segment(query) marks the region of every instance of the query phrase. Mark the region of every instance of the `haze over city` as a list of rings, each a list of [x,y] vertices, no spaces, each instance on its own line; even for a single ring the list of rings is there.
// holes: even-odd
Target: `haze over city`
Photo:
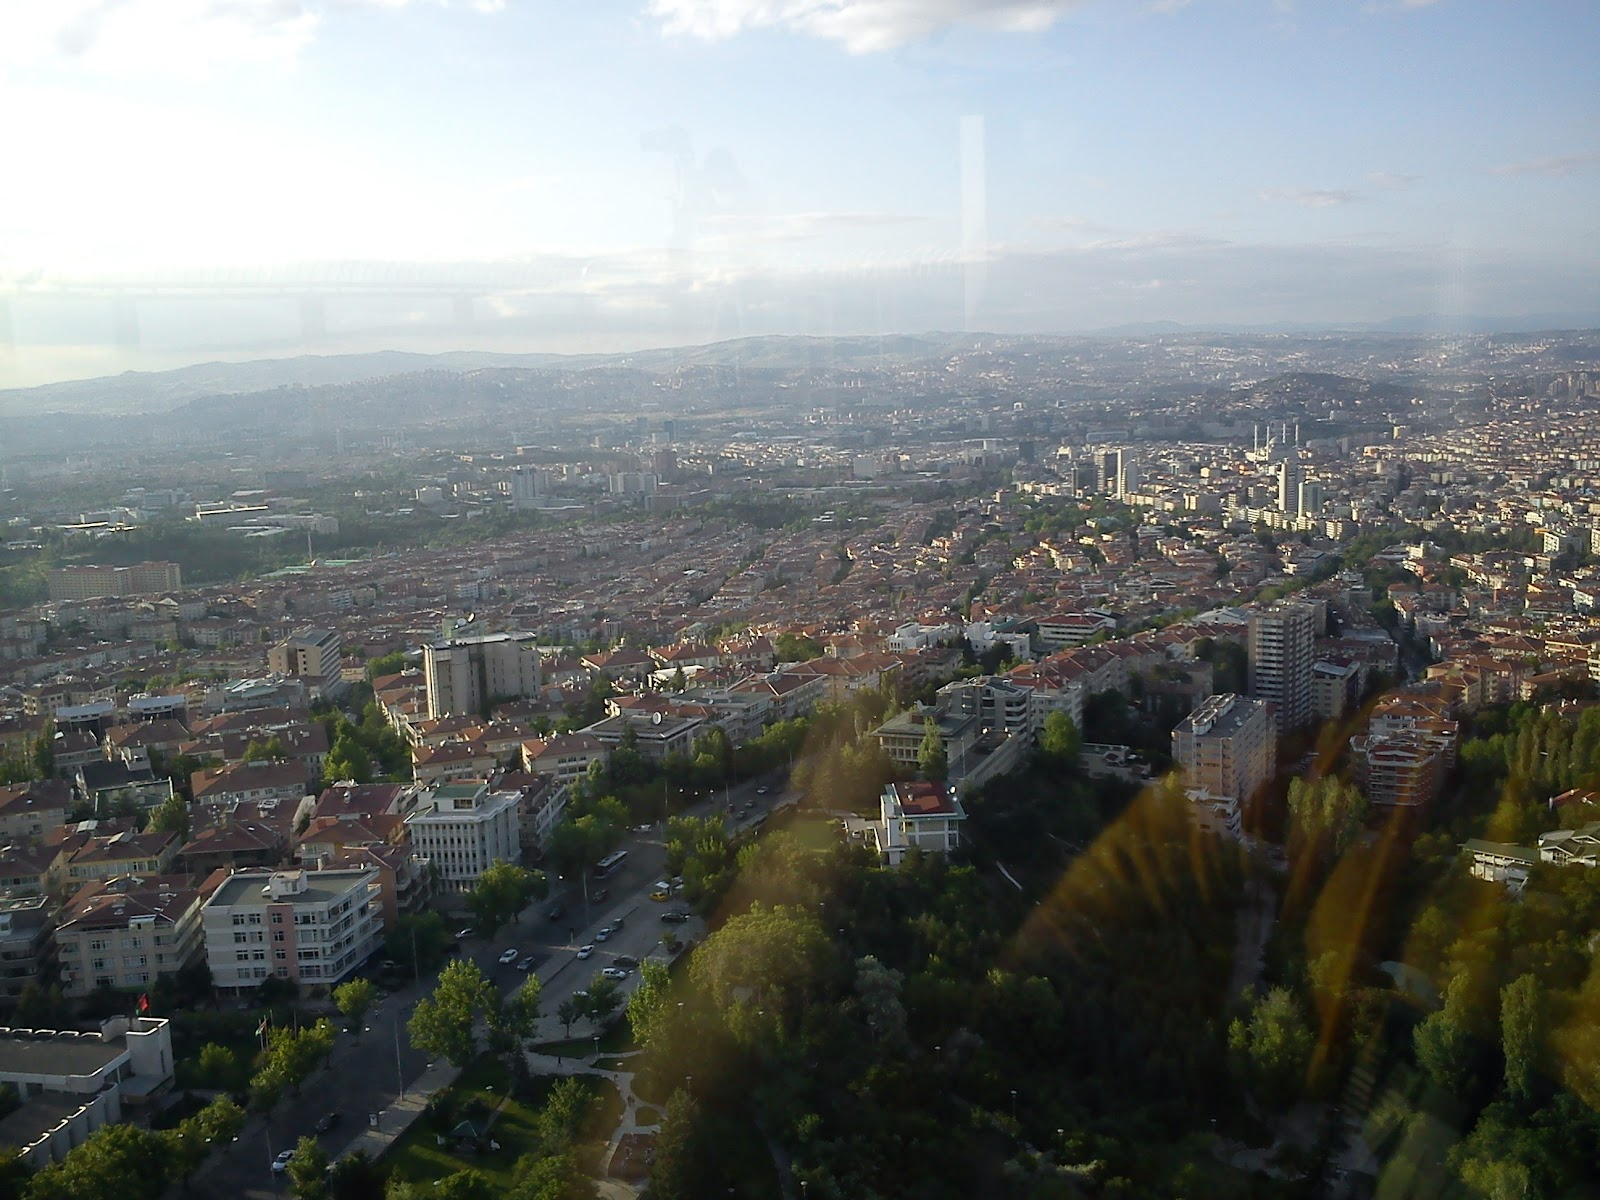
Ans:
[[[0,228],[0,384],[13,386],[216,359],[380,349],[620,350],[770,333],[1080,332],[1167,321],[1208,329],[1239,326],[1570,327],[1595,318],[1600,235],[1593,198],[1600,151],[1587,59],[1598,21],[1592,4],[1195,2],[1137,3],[659,0],[624,3],[168,2],[32,4],[0,7],[0,99],[16,114]]]

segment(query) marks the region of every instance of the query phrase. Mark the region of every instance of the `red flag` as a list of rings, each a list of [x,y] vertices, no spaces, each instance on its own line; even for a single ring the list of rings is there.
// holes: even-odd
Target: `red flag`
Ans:
[[[148,1012],[150,1008],[150,1002],[147,994],[141,994],[138,1001],[138,1012],[141,1014]]]

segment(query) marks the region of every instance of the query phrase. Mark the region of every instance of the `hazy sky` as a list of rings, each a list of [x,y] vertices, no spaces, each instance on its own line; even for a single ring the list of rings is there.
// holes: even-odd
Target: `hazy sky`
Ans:
[[[1600,118],[1594,82],[1600,8],[1594,1],[1336,0],[440,0],[0,0],[0,102],[8,116],[0,206],[0,385],[221,357],[375,348],[608,349],[758,333],[922,330],[1080,331],[1151,319],[1194,323],[1357,322],[1412,315],[1600,312]]]

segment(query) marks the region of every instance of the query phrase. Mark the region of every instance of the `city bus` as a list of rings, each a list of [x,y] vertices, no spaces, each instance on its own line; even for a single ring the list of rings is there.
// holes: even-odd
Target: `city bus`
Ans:
[[[593,869],[593,875],[597,878],[605,878],[613,874],[622,867],[628,856],[628,851],[619,850],[607,855],[596,863]]]

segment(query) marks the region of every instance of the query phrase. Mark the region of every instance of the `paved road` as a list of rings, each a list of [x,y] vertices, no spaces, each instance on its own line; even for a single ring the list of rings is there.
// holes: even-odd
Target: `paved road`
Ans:
[[[471,939],[461,948],[503,992],[520,986],[527,977],[512,965],[499,965],[498,956],[511,946],[532,957],[544,991],[536,1040],[560,1039],[565,1034],[554,1014],[558,1005],[623,953],[643,960],[659,947],[664,931],[673,927],[684,940],[699,938],[701,922],[669,927],[659,920],[660,912],[682,903],[661,904],[647,899],[653,883],[661,877],[665,851],[660,824],[630,834],[622,848],[630,852],[625,867],[606,881],[570,880],[556,882],[550,897],[532,905],[492,940]],[[315,1121],[332,1110],[340,1113],[340,1125],[317,1139],[331,1156],[341,1153],[375,1112],[382,1116],[431,1065],[425,1054],[411,1048],[404,1028],[416,1001],[432,989],[435,977],[425,976],[387,997],[368,1014],[359,1035],[340,1034],[330,1069],[316,1071],[298,1096],[281,1103],[270,1121],[252,1116],[239,1140],[217,1154],[195,1178],[194,1189],[220,1196],[263,1198],[289,1195],[286,1178],[269,1171],[274,1155],[314,1132]],[[775,804],[793,802],[794,793],[757,795],[758,779],[728,790],[737,828],[746,828],[763,818]],[[725,795],[720,792],[687,810],[697,816],[724,810]],[[606,943],[595,943],[596,930],[619,915],[624,917],[624,928]],[[596,944],[595,956],[584,962],[574,957],[578,945]],[[569,910],[563,918],[552,922],[545,913],[558,900]],[[573,1037],[593,1032],[586,1022],[573,1026]],[[623,986],[625,996],[638,981],[636,971]],[[605,888],[606,900],[595,902],[594,888]]]

